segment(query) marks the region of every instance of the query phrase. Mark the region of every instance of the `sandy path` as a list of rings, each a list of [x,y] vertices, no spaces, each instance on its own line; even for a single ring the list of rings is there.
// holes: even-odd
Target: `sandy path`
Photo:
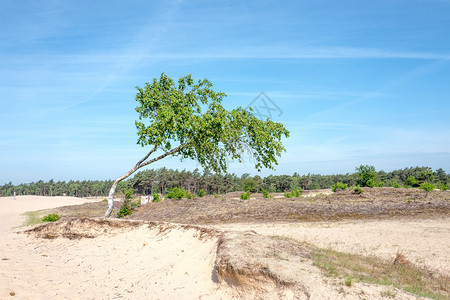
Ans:
[[[253,230],[260,234],[284,236],[311,243],[318,246],[344,252],[377,256],[390,259],[394,259],[397,252],[404,254],[412,262],[446,274],[450,274],[450,218],[440,218],[442,219],[390,220],[372,220],[337,222],[291,223],[245,224],[234,224],[214,226],[224,230]]]

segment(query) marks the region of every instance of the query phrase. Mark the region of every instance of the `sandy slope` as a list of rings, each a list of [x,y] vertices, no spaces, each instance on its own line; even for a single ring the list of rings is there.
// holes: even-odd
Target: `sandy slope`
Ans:
[[[450,274],[450,218],[441,218],[437,219],[418,219],[408,220],[404,219],[394,220],[361,220],[338,222],[289,223],[245,224],[234,224],[215,226],[223,230],[252,230],[265,235],[278,235],[308,242],[320,247],[327,248],[343,252],[377,256],[389,259],[394,259],[397,252],[404,254],[410,261],[417,265],[424,266],[444,274]]]
[[[382,222],[378,231],[378,222],[371,223],[301,224],[233,225],[228,227],[236,231],[212,234],[205,237],[200,229],[187,226],[164,224],[152,226],[143,224],[131,227],[106,226],[100,222],[83,224],[61,223],[67,227],[54,230],[59,234],[74,231],[96,234],[94,238],[70,239],[65,238],[43,239],[21,233],[14,233],[11,227],[21,223],[20,213],[62,205],[77,204],[86,200],[74,198],[19,197],[14,201],[0,197],[0,228],[2,236],[0,243],[0,299],[14,299],[9,293],[14,292],[14,298],[23,299],[229,299],[365,299],[381,299],[386,287],[356,283],[351,287],[325,279],[309,260],[304,258],[303,252],[285,241],[276,244],[266,236],[243,230],[252,229],[259,233],[288,236],[306,240],[322,245],[336,246],[338,250],[364,249],[368,254],[372,253],[391,256],[398,249],[392,244],[394,238],[402,238],[401,243],[421,255],[429,255],[430,247],[437,258],[435,262],[448,262],[448,253],[442,253],[443,246],[449,245],[449,220],[414,221],[410,224],[390,223]],[[413,296],[395,290],[396,299],[418,299]],[[419,237],[424,237],[431,247],[420,246],[414,248]],[[399,228],[395,235],[389,228]]]

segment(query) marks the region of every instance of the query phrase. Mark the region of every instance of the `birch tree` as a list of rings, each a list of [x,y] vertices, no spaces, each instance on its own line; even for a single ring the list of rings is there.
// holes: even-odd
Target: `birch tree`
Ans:
[[[143,147],[149,147],[149,152],[129,171],[115,180],[109,192],[108,207],[104,217],[109,217],[113,209],[114,194],[118,183],[130,176],[137,170],[167,157],[176,156],[182,160],[187,159],[197,160],[204,167],[218,173],[227,172],[227,158],[242,162],[244,154],[250,151],[256,169],[271,168],[277,164],[277,159],[285,149],[282,143],[282,137],[289,137],[289,131],[280,123],[274,122],[269,119],[261,120],[256,117],[251,110],[244,110],[241,106],[231,110],[226,110],[221,104],[226,95],[222,92],[215,92],[212,88],[213,84],[206,79],[194,81],[190,75],[182,77],[176,82],[164,73],[157,79],[153,79],[152,83],[146,83],[143,88],[137,87],[136,100],[138,104],[136,108],[139,118],[135,123],[137,130],[138,139],[137,143]]]

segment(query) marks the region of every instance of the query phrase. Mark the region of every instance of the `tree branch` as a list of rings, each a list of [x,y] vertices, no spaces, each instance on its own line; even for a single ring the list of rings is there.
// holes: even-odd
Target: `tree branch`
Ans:
[[[139,168],[140,168],[147,165],[159,160],[160,160],[166,157],[167,156],[171,155],[178,152],[184,148],[188,146],[189,142],[189,141],[173,149],[168,152],[167,152],[162,155],[142,164]]]
[[[135,168],[140,166],[141,164],[142,163],[153,153],[157,150],[157,146],[155,146],[148,154],[135,165]]]

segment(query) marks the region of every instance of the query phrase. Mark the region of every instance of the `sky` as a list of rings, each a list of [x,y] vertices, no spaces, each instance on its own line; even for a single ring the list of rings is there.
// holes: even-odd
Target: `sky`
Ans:
[[[100,180],[117,178],[134,166],[150,150],[137,145],[135,100],[136,88],[165,73],[174,79],[191,73],[194,79],[210,79],[215,90],[227,93],[223,105],[227,108],[252,106],[259,117],[283,123],[290,132],[290,137],[283,141],[286,149],[274,170],[262,170],[260,175],[279,174],[324,174],[353,173],[362,163],[386,171],[418,166],[425,166],[450,172],[450,0],[306,1],[125,1],[3,0],[0,7],[0,185],[11,181],[16,184],[42,180]],[[196,162],[171,158],[152,164],[150,168],[194,169],[201,166]],[[238,175],[245,173],[258,174],[249,159],[242,164],[229,161],[229,171]]]

